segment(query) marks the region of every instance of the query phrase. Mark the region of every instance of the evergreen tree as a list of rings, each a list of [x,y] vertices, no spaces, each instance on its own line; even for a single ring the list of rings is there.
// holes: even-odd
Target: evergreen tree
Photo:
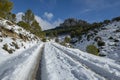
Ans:
[[[110,23],[110,20],[104,20],[103,23],[106,24]]]
[[[34,20],[31,25],[31,32],[37,35],[39,35],[41,32],[41,27],[40,27],[38,22],[35,20]]]
[[[17,25],[22,27],[28,31],[30,31],[30,27],[31,28],[29,24],[22,21],[21,21],[17,23]]]
[[[39,37],[44,37],[45,35],[42,31],[40,25],[39,24],[35,19],[34,12],[33,14],[32,10],[28,10],[24,13],[26,14],[22,16],[22,21],[18,22],[18,25],[29,31]]]
[[[7,16],[6,15],[6,19],[11,21],[14,22],[16,21],[16,15],[10,12],[9,12]]]
[[[12,9],[13,7],[13,3],[8,0],[0,0],[0,17],[5,18],[6,18],[6,17]]]
[[[15,22],[16,20],[16,15],[14,14],[10,15],[12,16],[12,22]]]
[[[22,16],[23,21],[29,24],[31,24],[34,20],[34,12],[33,14],[32,10],[28,9],[30,10],[28,10],[24,13],[26,14]]]

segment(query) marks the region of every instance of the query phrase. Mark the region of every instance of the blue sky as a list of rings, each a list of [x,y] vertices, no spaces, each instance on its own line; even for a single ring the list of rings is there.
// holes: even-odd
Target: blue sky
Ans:
[[[64,19],[70,18],[74,17],[73,18],[81,19],[85,20],[89,22],[102,21],[106,19],[110,19],[114,17],[120,16],[120,0],[12,0],[10,1],[14,2],[14,7],[12,12],[17,14],[17,13],[21,12],[25,12],[27,9],[31,9],[35,14],[36,15],[37,15],[41,18],[48,22],[53,23],[58,20],[64,21]]]

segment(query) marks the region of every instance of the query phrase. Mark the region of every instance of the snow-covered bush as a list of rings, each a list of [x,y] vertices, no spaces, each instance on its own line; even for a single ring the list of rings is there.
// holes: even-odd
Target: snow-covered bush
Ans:
[[[8,50],[8,46],[9,45],[5,44],[3,45],[3,49],[7,51]]]
[[[71,38],[66,36],[64,40],[65,43],[69,43],[71,39],[69,39]]]
[[[14,52],[12,51],[16,51],[14,49],[10,48],[9,49],[7,44],[4,44],[3,46],[4,47],[2,48],[10,54]]]

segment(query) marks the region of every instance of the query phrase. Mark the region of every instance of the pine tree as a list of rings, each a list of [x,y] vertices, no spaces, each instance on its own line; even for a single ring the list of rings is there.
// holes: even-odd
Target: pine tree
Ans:
[[[21,26],[27,30],[28,30],[32,33],[40,37],[44,37],[45,35],[42,31],[40,25],[39,24],[35,19],[34,12],[33,14],[32,10],[28,10],[24,13],[26,14],[22,16],[22,21],[18,22],[18,25]]]
[[[16,15],[14,14],[10,15],[12,16],[12,22],[15,22],[16,20]]]
[[[12,9],[13,7],[13,3],[8,0],[0,0],[0,17],[5,18],[6,18],[6,17]]]
[[[31,27],[32,31],[31,29],[32,33],[33,33],[37,35],[39,35],[40,32],[41,34],[41,27],[40,27],[38,22],[35,20],[34,20],[31,25]]]
[[[6,19],[11,21],[14,22],[16,21],[16,15],[10,12],[9,12],[7,16],[6,15]]]
[[[31,11],[30,9],[26,11],[24,16],[22,16],[23,21],[29,24],[31,24],[34,20],[34,12],[33,14],[32,9]]]

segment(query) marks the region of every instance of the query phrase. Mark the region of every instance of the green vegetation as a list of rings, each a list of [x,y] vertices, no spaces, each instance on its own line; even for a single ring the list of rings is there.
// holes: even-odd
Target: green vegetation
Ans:
[[[46,38],[42,38],[42,41],[45,42],[46,42]]]
[[[76,20],[74,21],[74,19],[68,19],[64,21],[65,22],[60,25],[60,26],[53,29],[43,31],[45,32],[47,36],[51,37],[51,33],[53,37],[54,35],[54,37],[57,36],[53,33],[57,33],[57,35],[66,34],[70,34],[71,38],[78,37],[80,40],[81,36],[81,35],[86,34],[87,34],[89,30],[93,30],[97,28],[101,28],[99,27],[102,26],[102,23],[95,23],[91,24],[86,22],[87,21],[80,20]],[[74,25],[70,23],[73,23],[74,22],[76,24]],[[69,23],[70,25],[68,25],[68,21]],[[73,22],[71,22],[72,20]]]
[[[112,21],[108,20],[104,20],[103,24],[104,22],[104,24],[108,24]]]
[[[40,28],[39,24],[35,19],[34,12],[33,14],[32,10],[28,9],[30,10],[28,10],[24,13],[26,14],[22,16],[22,21],[21,21],[16,24],[22,27],[28,31],[29,31],[37,36],[42,38],[45,37],[45,33],[41,30],[41,26]],[[15,23],[16,21],[16,15],[12,13],[11,12],[11,11],[13,7],[13,3],[9,0],[0,0],[0,17],[4,18],[11,21],[11,22]],[[7,22],[7,24],[12,26],[13,24],[9,22]],[[55,34],[56,36],[56,33]]]
[[[16,24],[22,27],[28,31],[29,31],[39,37],[44,38],[45,34],[46,33],[42,32],[42,30],[40,26],[39,25],[39,24],[35,19],[34,13],[30,10],[28,10],[26,11],[24,16],[22,16],[22,21],[21,21]]]
[[[71,39],[69,39],[71,38],[66,36],[64,40],[65,43],[69,43]]]
[[[111,20],[113,21],[120,21],[120,16],[118,17],[116,17]]]
[[[11,21],[11,22],[15,23],[16,19],[16,15],[10,12],[9,12],[7,16],[6,15],[6,19]]]
[[[39,27],[39,23],[35,20],[34,20],[31,25],[31,30],[30,31],[34,34],[40,37],[44,37],[44,35],[42,31],[40,25]]]
[[[65,42],[60,42],[61,45],[66,46],[67,46]]]
[[[13,3],[9,0],[0,0],[0,17],[5,18],[6,18],[8,14],[9,14],[13,7]]]
[[[16,24],[22,27],[28,31],[30,30],[30,25],[29,24],[22,21],[21,21]]]
[[[102,22],[95,22],[91,24],[83,20],[79,20],[72,18],[67,19],[61,24],[59,24],[61,25],[53,29],[45,30],[44,32],[47,34],[45,35],[51,37],[52,34],[52,38],[53,37],[57,36],[53,33],[57,33],[57,35],[68,34],[70,34],[71,38],[78,37],[76,38],[81,39],[81,37],[84,33],[85,35],[89,33],[88,32],[92,30],[93,31],[95,32],[93,33],[95,34],[91,36],[88,36],[88,41],[90,38],[91,37],[95,35],[96,35],[97,32],[99,32],[95,30],[97,29],[98,31],[100,28],[104,28],[102,26],[106,24],[106,25],[112,22],[113,21],[120,21],[120,17],[116,17],[116,18],[111,19],[113,20],[105,20]],[[120,31],[119,29],[118,31]]]
[[[75,31],[71,31],[70,34],[71,38],[74,38],[76,34]]]
[[[86,47],[86,51],[89,53],[96,55],[98,55],[99,51],[97,47],[93,45],[89,45]]]
[[[30,10],[28,10],[24,13],[26,14],[22,16],[22,20],[26,23],[30,24],[35,20],[34,16],[34,12],[33,14],[32,10],[28,9]]]

